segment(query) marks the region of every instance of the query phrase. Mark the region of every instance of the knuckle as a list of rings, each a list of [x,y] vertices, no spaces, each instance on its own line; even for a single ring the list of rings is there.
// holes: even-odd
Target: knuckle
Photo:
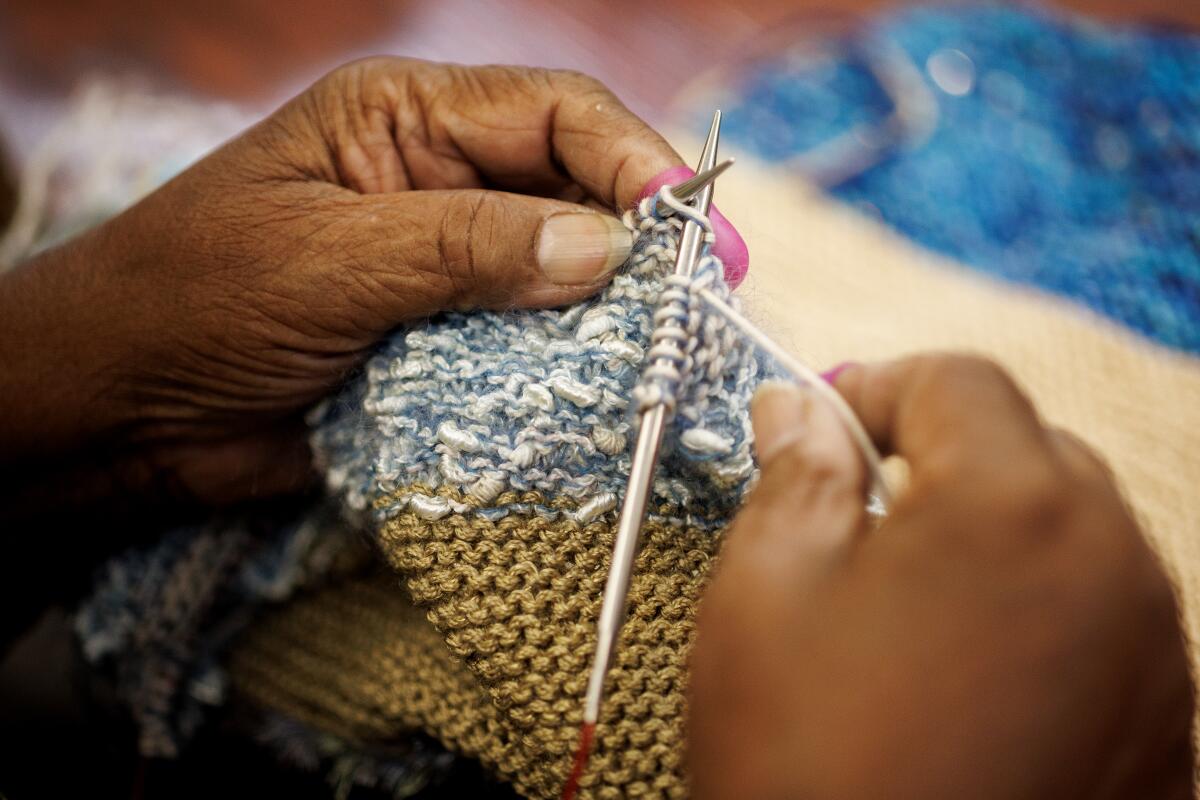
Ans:
[[[1056,428],[1051,431],[1050,435],[1062,458],[1084,483],[1094,487],[1107,486],[1114,482],[1114,473],[1110,464],[1097,450],[1077,435],[1064,429]]]
[[[996,523],[1013,543],[1019,545],[1037,545],[1048,542],[1069,539],[1081,528],[1078,524],[1080,505],[1069,478],[1053,465],[1046,464],[1027,464],[1021,471],[1008,471],[997,477],[999,482],[987,484],[979,490],[990,494],[991,499],[981,496],[978,503],[972,505],[980,509],[990,509]],[[996,497],[1004,498],[998,505]]]
[[[1136,579],[1139,600],[1147,615],[1166,620],[1174,634],[1175,625],[1180,613],[1180,600],[1170,577],[1157,557],[1148,552]]]
[[[577,92],[602,92],[606,93],[610,91],[604,83],[598,79],[581,71],[569,69],[547,70],[547,75],[551,83],[565,89]]]
[[[1004,531],[1004,539],[1020,539],[1027,535],[1036,538],[1044,537],[1048,531],[1060,528],[1065,515],[1071,510],[1073,494],[1068,476],[1052,458],[1025,459],[1018,465],[993,461],[964,460],[957,451],[944,450],[922,464],[919,486],[932,493],[921,502],[965,530]]]
[[[600,80],[581,72],[569,70],[554,70],[549,73],[548,82],[555,93],[572,98],[575,102],[585,102],[606,109],[625,107],[611,89]]]
[[[953,388],[968,385],[998,386],[1007,391],[1017,392],[1017,386],[1008,372],[996,362],[989,358],[973,354],[952,353],[920,357],[920,371],[930,384],[936,387]]]
[[[821,452],[809,452],[803,460],[802,467],[800,474],[801,479],[813,485],[821,485],[844,482],[846,475],[846,471],[843,463],[832,454]]]
[[[847,473],[845,462],[837,454],[824,449],[811,447],[803,440],[788,447],[777,455],[772,464],[772,473],[780,481],[792,485],[803,485],[814,486],[844,481]]]
[[[402,71],[408,70],[425,62],[414,59],[398,56],[375,55],[353,60],[334,69],[325,75],[318,83],[329,82],[339,86],[351,85],[389,76],[394,76]]]
[[[464,203],[463,215],[464,219],[463,227],[469,266],[476,267],[476,255],[480,248],[492,246],[497,229],[497,218],[502,215],[504,207],[495,194],[487,191],[479,191],[472,194]]]
[[[1103,530],[1115,531],[1122,527],[1123,521],[1136,530],[1111,474],[1105,471],[1099,458],[1079,445],[1068,458],[1059,453],[1049,453],[1045,459],[1023,461],[1018,469],[1006,469],[1007,491],[1015,521],[1034,531],[1055,531],[1067,536],[1074,531],[1090,535]]]
[[[795,481],[798,472],[804,468],[805,458],[802,446],[799,442],[788,445],[774,455],[770,463],[765,469],[766,475],[769,479],[771,484],[777,483],[784,484]]]
[[[1081,572],[1081,588],[1102,597],[1123,596],[1128,607],[1145,616],[1164,615],[1169,619],[1175,616],[1177,605],[1175,590],[1162,564],[1136,522],[1127,514],[1100,501],[1105,508],[1081,508],[1079,514],[1077,551],[1086,548],[1087,557]]]
[[[327,98],[336,105],[341,98],[352,97],[351,93],[358,87],[363,85],[365,76],[379,68],[378,57],[352,61],[335,68],[316,81],[310,90],[310,94],[314,94],[319,98]]]
[[[912,373],[913,402],[932,417],[945,414],[960,418],[977,407],[991,409],[1025,430],[1037,424],[1037,414],[1029,398],[1008,371],[991,359],[971,354],[946,354],[919,357]]]
[[[1033,475],[1024,477],[1013,492],[1014,508],[1026,523],[1027,529],[1039,531],[1054,530],[1061,527],[1072,506],[1070,489],[1066,481],[1054,471],[1049,469],[1036,469]]]
[[[447,205],[438,228],[437,238],[438,264],[444,276],[453,282],[459,296],[471,296],[480,278],[480,255],[489,251],[493,246],[501,211],[501,205],[494,194],[483,190],[468,190],[456,193]]]

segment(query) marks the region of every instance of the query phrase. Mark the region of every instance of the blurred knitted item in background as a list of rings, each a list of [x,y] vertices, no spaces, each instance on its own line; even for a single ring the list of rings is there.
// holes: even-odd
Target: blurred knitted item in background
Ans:
[[[883,121],[893,105],[862,57],[865,48],[899,47],[918,68],[936,104],[936,121],[929,139],[897,145],[875,166],[831,189],[836,195],[922,244],[990,274],[1067,296],[1162,343],[1200,354],[1200,36],[1166,29],[1109,26],[1003,3],[904,9],[869,23],[840,42],[812,42],[807,31],[796,30],[794,45],[762,58],[731,79],[729,93],[718,100],[726,112],[725,139],[771,161],[785,163],[842,133]]]
[[[17,193],[7,229],[0,212],[0,273],[19,262],[121,212],[237,132],[257,121],[255,117],[227,103],[196,101],[150,90],[144,81],[90,73],[81,80],[52,124],[47,119],[11,142]],[[0,83],[0,107],[38,107],[37,103],[13,93],[11,87]],[[0,196],[4,177],[0,167]]]
[[[202,722],[206,708],[222,704],[227,699],[226,680],[218,658],[231,641],[252,618],[259,605],[285,599],[299,588],[351,572],[365,559],[333,506],[325,506],[288,519],[224,520],[172,532],[153,545],[134,549],[108,562],[98,575],[94,592],[76,615],[76,629],[84,657],[100,671],[111,673],[118,697],[128,706],[139,731],[139,752],[150,757],[175,757]]]

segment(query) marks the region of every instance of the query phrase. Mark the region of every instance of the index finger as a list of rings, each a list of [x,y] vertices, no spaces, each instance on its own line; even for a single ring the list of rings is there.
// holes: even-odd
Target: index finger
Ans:
[[[521,191],[537,183],[574,182],[599,203],[615,208],[632,206],[643,186],[659,173],[684,162],[664,138],[634,114],[601,82],[576,72],[515,67],[491,67],[451,68],[431,81],[416,81],[417,93],[427,93],[431,114],[425,125],[435,140],[442,135],[481,175],[501,187]]]
[[[945,354],[916,356],[876,365],[858,365],[840,372],[834,383],[882,451],[898,454],[910,462],[914,478],[935,469],[960,474],[965,471],[1026,468],[1032,457],[1048,453],[1048,437],[1031,402],[1006,372],[992,362],[978,357]]]

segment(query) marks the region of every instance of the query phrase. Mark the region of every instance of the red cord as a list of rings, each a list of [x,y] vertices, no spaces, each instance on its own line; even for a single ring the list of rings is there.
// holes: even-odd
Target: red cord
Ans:
[[[578,791],[580,779],[588,764],[595,728],[595,723],[585,723],[581,726],[579,744],[575,754],[572,770],[565,785],[560,800],[574,800]]]

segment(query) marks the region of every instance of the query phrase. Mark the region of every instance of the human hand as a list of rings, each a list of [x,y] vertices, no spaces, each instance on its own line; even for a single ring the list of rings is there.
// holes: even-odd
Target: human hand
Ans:
[[[98,453],[97,465],[117,483],[217,505],[296,489],[309,477],[301,414],[353,370],[373,344],[397,325],[452,308],[553,306],[577,300],[597,290],[628,253],[632,238],[617,219],[594,209],[627,207],[650,177],[681,162],[671,148],[596,81],[574,73],[505,67],[469,68],[382,57],[338,69],[254,128],[207,157],[124,214],[0,279],[0,357],[7,365],[0,396],[0,452],[26,475],[33,459],[56,461],[85,443]]]
[[[845,370],[835,383],[879,444],[909,461],[911,484],[876,531],[862,512],[866,475],[849,437],[830,409],[801,390],[771,386],[755,398],[754,422],[762,469],[761,482],[735,522],[702,604],[692,673],[689,759],[695,798],[915,799],[960,798],[1191,798],[1193,697],[1175,603],[1168,582],[1100,461],[1073,437],[1042,425],[1028,401],[1001,370],[976,358],[931,356]]]

